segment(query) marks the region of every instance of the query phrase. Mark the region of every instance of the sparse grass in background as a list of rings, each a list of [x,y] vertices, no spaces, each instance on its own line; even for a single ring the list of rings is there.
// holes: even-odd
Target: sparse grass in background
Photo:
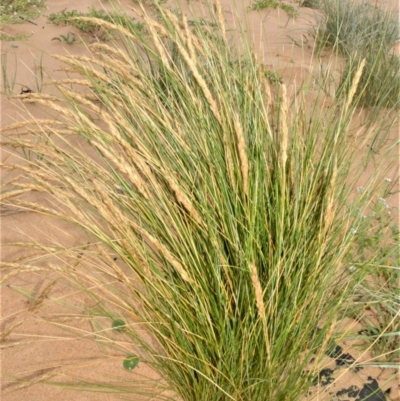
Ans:
[[[376,258],[360,265],[352,265],[350,270],[361,269],[366,269],[369,273],[368,277],[357,286],[353,304],[349,311],[349,316],[360,322],[363,328],[358,334],[366,346],[371,348],[377,366],[393,363],[400,363],[400,258],[399,239],[400,229],[398,221],[399,213],[398,208],[390,208],[386,200],[390,195],[393,184],[391,178],[386,177],[382,192],[379,197],[372,193],[369,195],[372,201],[368,211],[362,211],[362,221],[355,234],[357,239],[351,252],[351,258],[359,254],[362,260],[368,260],[371,254],[375,254]],[[368,191],[363,187],[358,187],[358,192]],[[376,254],[377,247],[380,251]]]
[[[348,90],[361,59],[366,59],[365,67],[355,97],[361,105],[375,109],[375,114],[383,108],[400,108],[400,58],[392,52],[394,46],[399,43],[400,33],[398,15],[383,10],[365,1],[321,1],[322,16],[319,22],[317,41],[320,48],[327,46],[332,47],[347,59],[347,66],[344,72],[343,79],[338,91],[338,96],[345,94]],[[356,318],[365,326],[361,337],[372,350],[379,363],[388,362],[399,363],[400,344],[398,339],[400,331],[399,318],[399,228],[386,203],[386,193],[376,200],[376,194],[369,193],[375,209],[365,219],[357,234],[358,240],[353,251],[366,257],[379,247],[379,258],[369,264],[363,264],[362,268],[369,269],[370,276],[358,286],[355,307],[356,312],[352,312],[352,316]],[[386,140],[380,133],[371,143],[371,151],[377,153]],[[398,210],[394,210],[394,215],[398,217]]]
[[[29,39],[30,35],[23,34],[15,35],[9,35],[4,33],[0,33],[0,41],[6,42],[17,41],[23,41]]]
[[[292,18],[296,18],[299,14],[295,7],[281,1],[271,0],[254,0],[249,7],[253,10],[259,11],[265,9],[271,8],[275,9],[279,8],[286,12],[287,15]]]
[[[370,278],[361,284],[357,291],[358,298],[355,303],[355,311],[354,318],[362,324],[363,329],[357,333],[361,335],[360,339],[372,350],[375,366],[393,367],[398,369],[400,361],[400,293],[399,287],[400,277],[400,259],[397,254],[396,264],[392,264],[390,258],[387,265],[378,265],[372,266]]]
[[[365,59],[366,63],[356,97],[360,96],[359,104],[369,107],[399,107],[400,79],[400,60],[398,56],[390,53],[393,48],[400,41],[400,32],[398,15],[383,10],[368,1],[358,1],[354,0],[348,1],[335,0],[331,1],[321,1],[321,9],[323,14],[320,18],[315,34],[319,48],[332,47],[348,60],[348,68],[344,75],[345,78],[342,83],[342,90],[348,90],[353,75],[361,60]]]
[[[2,85],[1,92],[7,95],[13,94],[16,82],[17,66],[17,56],[14,51],[14,65],[12,69],[8,68],[8,64],[9,54],[7,53],[2,53],[1,56],[2,81]]]
[[[360,82],[360,86],[356,95],[360,97],[360,103],[366,107],[381,109],[382,108],[394,108],[399,109],[400,105],[400,57],[396,55],[387,53],[387,49],[380,47],[376,47],[365,54],[367,62],[365,70]],[[360,59],[356,54],[349,62],[348,66],[349,72],[354,73],[352,67],[353,63],[358,63]],[[342,83],[343,89],[348,90],[349,81],[344,79]]]
[[[17,94],[31,93],[29,92],[41,93],[42,91],[45,77],[45,73],[43,65],[43,53],[33,60],[33,65],[32,74],[27,75],[22,82],[18,82],[17,80],[18,60],[16,51],[13,52],[14,59],[12,65],[8,62],[10,53],[6,52],[1,54],[2,83],[0,94],[3,94],[7,96],[11,96],[16,95],[16,86],[20,92]],[[31,80],[33,76],[34,81]]]
[[[0,0],[0,28],[8,24],[17,24],[32,20],[38,17],[42,11],[46,6],[46,0]],[[0,41],[19,41],[28,39],[30,35],[22,34],[10,35],[0,31]]]
[[[320,21],[318,41],[321,46],[329,46],[336,49],[347,58],[351,58],[355,54],[377,46],[381,47],[388,51],[399,41],[399,29],[397,17],[394,13],[390,13],[375,6],[369,1],[357,1],[353,0],[344,2],[338,0],[322,1],[322,9],[323,13],[322,20]]]
[[[354,251],[364,243],[354,230],[371,234],[359,211],[370,205],[371,195],[367,191],[351,202],[349,178],[358,179],[353,164],[356,138],[348,133],[353,111],[352,97],[363,72],[359,63],[352,77],[348,96],[326,108],[322,101],[308,110],[301,91],[291,103],[284,85],[273,79],[279,90],[271,90],[268,73],[243,42],[241,56],[226,42],[223,19],[218,7],[211,22],[218,25],[216,35],[207,35],[199,29],[192,33],[185,18],[160,10],[161,22],[145,17],[146,37],[133,20],[124,16],[110,19],[80,19],[81,23],[97,25],[122,37],[123,44],[90,43],[91,57],[56,57],[82,77],[57,81],[60,97],[32,93],[24,100],[54,110],[56,120],[38,120],[5,129],[6,145],[38,155],[25,165],[6,165],[2,167],[21,174],[4,185],[2,206],[27,209],[58,216],[82,228],[92,239],[92,244],[80,244],[70,249],[44,247],[31,243],[42,254],[4,266],[5,275],[38,268],[52,269],[46,258],[58,257],[55,268],[94,301],[95,307],[81,312],[93,324],[95,340],[119,348],[123,366],[134,371],[137,365],[148,364],[158,371],[168,387],[184,401],[267,400],[298,401],[315,379],[319,361],[335,336],[337,323],[355,288],[369,270],[361,268],[382,261],[381,247],[372,246],[365,252]],[[34,205],[19,196],[39,191],[44,198]],[[387,226],[377,224],[373,232],[382,239]],[[379,135],[382,121],[376,120],[373,135]],[[28,132],[35,133],[35,139],[19,135]],[[83,143],[76,147],[77,135]]]
[[[46,6],[46,0],[0,0],[0,26],[2,25],[20,23],[37,18]]]

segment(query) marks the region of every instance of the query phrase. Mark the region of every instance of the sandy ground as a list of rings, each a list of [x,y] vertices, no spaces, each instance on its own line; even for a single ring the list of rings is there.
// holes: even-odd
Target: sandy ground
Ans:
[[[30,300],[17,292],[29,287],[36,294],[42,293],[46,286],[60,278],[53,274],[45,277],[40,273],[27,273],[13,281],[12,286],[1,286],[1,329],[3,333],[15,324],[12,335],[1,340],[2,400],[53,401],[59,400],[104,401],[116,399],[115,395],[68,390],[58,386],[33,385],[12,382],[14,376],[28,378],[31,384],[40,380],[68,381],[77,376],[83,380],[102,379],[131,382],[140,381],[140,374],[156,377],[148,368],[139,365],[134,374],[122,369],[121,354],[104,350],[90,339],[77,341],[60,327],[46,323],[46,317],[53,313],[65,316],[69,309],[57,303],[48,302],[38,311],[35,307],[35,298]],[[308,32],[315,18],[315,11],[307,8],[300,8],[300,17],[291,21],[282,10],[266,10],[259,13],[245,10],[250,1],[244,1],[242,6],[234,12],[231,0],[222,0],[228,27],[234,25],[232,14],[238,12],[244,22],[244,13],[247,19],[246,31],[254,43],[258,53],[267,66],[275,69],[289,87],[300,83],[304,77],[318,73],[330,56],[322,57],[321,66],[312,62],[312,40]],[[60,65],[50,54],[84,54],[86,50],[83,44],[68,45],[55,39],[70,32],[78,34],[76,29],[69,27],[58,27],[47,23],[44,15],[30,23],[1,28],[10,35],[18,33],[31,34],[30,39],[22,42],[2,42],[2,55],[7,54],[7,71],[16,74],[14,90],[17,94],[23,89],[37,90],[41,82],[36,78],[43,72],[45,77],[58,77]],[[16,248],[4,244],[25,239],[72,244],[83,235],[72,227],[60,223],[55,226],[43,217],[30,213],[14,214],[4,210],[1,217],[2,261],[14,261],[20,251]],[[386,383],[387,378],[394,372],[382,372],[376,369],[367,369],[357,374],[349,372],[336,383],[337,388],[350,387],[367,381],[369,377],[377,378],[383,391],[391,388],[390,399],[400,400],[399,387],[395,382]],[[23,109],[16,103],[2,95],[1,100],[1,125],[5,126],[26,117],[29,112],[39,113],[33,105]],[[47,0],[48,8],[43,14],[47,15],[64,9],[86,11],[89,6],[99,7],[98,0]],[[57,283],[51,292],[52,299],[66,297],[72,290]],[[85,296],[77,295],[76,302],[80,305],[91,302]],[[3,149],[1,156],[9,161],[16,158]],[[384,6],[397,6],[397,0],[379,2]],[[90,329],[77,320],[76,327],[82,330]],[[393,137],[398,137],[398,127],[393,127]],[[197,11],[201,14],[201,3],[196,3]],[[395,207],[399,200],[393,199],[391,205]],[[2,178],[9,178],[8,174],[2,171]],[[45,109],[39,112],[45,116]],[[123,4],[133,4],[127,0]]]

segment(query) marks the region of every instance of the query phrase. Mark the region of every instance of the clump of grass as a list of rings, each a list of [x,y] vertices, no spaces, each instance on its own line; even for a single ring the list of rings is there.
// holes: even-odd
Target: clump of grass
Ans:
[[[250,5],[250,9],[258,11],[265,9],[270,8],[276,9],[279,8],[286,12],[288,16],[293,17],[291,18],[296,18],[299,14],[295,7],[292,6],[281,1],[271,0],[256,0]]]
[[[0,25],[20,23],[37,18],[40,14],[42,10],[46,7],[46,0],[0,0]]]
[[[317,366],[335,333],[335,322],[354,285],[366,273],[360,269],[352,276],[345,268],[354,239],[350,228],[362,219],[353,210],[362,206],[350,203],[347,185],[354,141],[347,131],[353,111],[351,96],[327,109],[315,106],[310,112],[299,95],[292,104],[283,84],[272,92],[263,68],[244,42],[241,56],[227,44],[222,18],[213,15],[219,27],[219,36],[191,32],[184,16],[180,20],[168,10],[160,9],[161,23],[143,15],[148,35],[143,38],[132,21],[120,25],[101,19],[80,19],[118,32],[124,42],[113,46],[100,43],[89,45],[93,56],[86,58],[78,56],[56,57],[82,78],[56,81],[61,96],[30,94],[22,98],[54,111],[57,118],[20,123],[5,129],[6,146],[19,147],[37,155],[23,164],[3,166],[21,174],[4,187],[2,204],[36,211],[62,218],[82,228],[93,242],[66,251],[63,268],[61,247],[35,246],[44,255],[6,265],[12,273],[41,268],[36,264],[55,254],[59,261],[55,267],[97,302],[90,319],[97,324],[102,316],[109,324],[95,330],[94,337],[103,341],[115,327],[121,328],[125,361],[151,365],[181,400],[298,400],[314,382]],[[39,190],[45,197],[33,204],[25,201],[20,195]],[[359,67],[349,92],[354,93],[363,70]],[[33,140],[17,138],[25,132],[36,134]],[[86,90],[78,92],[69,85],[78,85]],[[77,148],[77,135],[83,143]],[[364,196],[356,202],[369,202]],[[44,207],[44,198],[52,205]]]
[[[394,108],[398,109],[400,106],[399,92],[400,94],[400,56],[388,53],[386,48],[377,46],[370,49],[365,55],[367,61],[365,71],[361,79],[359,88],[357,91],[356,96],[360,98],[360,105],[372,108]],[[359,63],[360,59],[358,55],[356,55],[350,59],[348,66],[348,72],[350,77],[353,72],[353,65]],[[348,90],[348,81],[344,79],[339,90]]]
[[[343,2],[336,0],[322,2],[322,10],[324,14],[320,23],[318,41],[321,46],[330,46],[335,48],[343,55],[347,58],[370,47],[383,46],[387,52],[400,40],[398,21],[395,15],[372,5],[369,1],[353,1]]]
[[[373,5],[368,1],[323,1],[321,8],[324,15],[320,18],[318,30],[316,34],[317,42],[320,48],[327,46],[332,47],[349,60],[348,67],[344,77],[350,78],[362,59],[367,60],[357,93],[361,97],[360,104],[367,106],[391,107],[399,105],[398,95],[400,90],[400,60],[398,56],[390,54],[391,49],[400,41],[400,32],[398,16],[394,14],[383,10]],[[343,80],[342,89],[348,90],[349,81]]]

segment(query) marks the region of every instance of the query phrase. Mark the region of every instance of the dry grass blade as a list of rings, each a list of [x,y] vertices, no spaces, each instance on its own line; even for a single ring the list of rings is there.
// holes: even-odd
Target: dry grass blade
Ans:
[[[20,122],[6,126],[1,128],[0,132],[14,131],[31,125],[35,125],[36,127],[41,126],[49,126],[62,125],[63,123],[59,121],[55,120],[45,119],[37,119],[33,120]]]
[[[136,225],[135,229],[148,240],[153,247],[174,267],[179,274],[183,280],[191,284],[193,281],[189,276],[184,267],[162,243],[158,239],[154,237],[141,227],[137,226]]]
[[[220,0],[215,0],[215,7],[217,15],[218,24],[219,24],[222,34],[223,37],[226,41],[226,29],[225,24],[224,17],[221,5]]]
[[[115,163],[115,165],[119,167],[123,173],[127,174],[130,181],[138,190],[145,198],[149,198],[150,196],[149,192],[148,192],[146,184],[143,180],[138,172],[133,165],[127,165],[117,154],[109,150],[101,143],[97,141],[92,141],[93,145],[103,153],[110,161]]]
[[[185,193],[175,182],[170,176],[169,174],[165,174],[165,178],[176,197],[178,202],[182,205],[189,214],[200,226],[204,227],[204,224],[199,214],[195,208],[192,203],[188,198]]]
[[[288,116],[287,93],[286,85],[282,84],[281,87],[281,100],[279,113],[280,133],[281,135],[279,139],[280,141],[280,149],[281,157],[282,171],[285,171],[285,168],[288,156],[288,129],[287,120]]]
[[[9,326],[4,330],[0,333],[0,342],[2,342],[11,334],[14,329],[22,325],[23,323],[23,321],[19,321]]]
[[[329,187],[328,191],[327,202],[327,208],[325,216],[325,221],[324,225],[325,227],[325,231],[328,230],[332,222],[335,213],[334,212],[334,203],[335,191],[337,176],[337,161],[338,160],[334,159],[333,164],[333,169]]]
[[[263,289],[262,289],[257,270],[257,267],[253,264],[249,264],[250,270],[251,279],[255,293],[255,297],[258,313],[263,326],[263,330],[266,344],[267,355],[267,359],[271,358],[270,357],[270,345],[268,329],[266,318],[266,310],[264,305],[263,294]]]
[[[208,102],[213,113],[218,122],[222,125],[222,121],[221,116],[219,112],[216,100],[214,99],[208,86],[205,80],[200,73],[196,66],[196,59],[192,59],[189,54],[179,41],[176,41],[175,43],[179,52],[189,68],[199,86],[203,92],[205,97]],[[176,30],[180,30],[178,24],[171,15],[171,13],[165,10],[166,13],[169,17],[171,22]]]
[[[47,285],[36,299],[28,309],[30,313],[37,313],[44,301],[48,296],[50,292],[58,280],[55,280]]]
[[[237,114],[235,112],[234,117],[234,123],[235,131],[237,136],[238,144],[238,150],[243,183],[244,193],[247,197],[248,191],[248,173],[249,165],[247,156],[246,152],[246,148],[247,148],[242,128]]]
[[[70,20],[80,21],[85,22],[93,23],[100,27],[102,27],[111,31],[115,30],[122,34],[125,37],[129,38],[133,40],[137,38],[128,30],[120,25],[109,22],[102,19],[90,17],[71,17]]]
[[[18,380],[23,382],[19,385],[14,387],[5,394],[10,393],[11,393],[34,385],[40,383],[42,383],[60,375],[60,372],[52,372],[48,373],[43,373],[39,375],[34,379],[32,380],[20,379]]]

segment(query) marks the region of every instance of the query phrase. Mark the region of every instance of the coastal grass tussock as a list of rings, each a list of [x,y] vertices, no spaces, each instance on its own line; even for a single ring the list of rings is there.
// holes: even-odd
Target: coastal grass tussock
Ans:
[[[159,7],[157,20],[144,14],[143,31],[129,18],[111,19],[81,18],[83,22],[113,27],[115,42],[90,44],[91,56],[57,56],[75,76],[53,81],[53,95],[27,94],[18,98],[47,107],[49,118],[7,126],[2,130],[8,145],[30,152],[31,157],[18,164],[4,163],[4,168],[16,174],[3,189],[2,206],[30,209],[71,223],[86,233],[84,244],[51,252],[48,247],[37,247],[42,256],[5,265],[3,270],[55,269],[97,304],[84,315],[97,327],[107,321],[108,325],[94,330],[93,337],[122,351],[129,370],[146,363],[160,374],[166,389],[175,394],[167,399],[228,401],[269,400],[298,401],[316,379],[320,360],[334,337],[340,311],[365,273],[361,268],[350,275],[346,265],[360,263],[359,257],[374,259],[375,254],[357,256],[351,252],[356,238],[349,229],[361,225],[362,217],[357,211],[370,201],[365,195],[352,201],[347,183],[359,177],[352,167],[356,139],[348,133],[356,104],[354,98],[363,68],[362,62],[350,83],[348,96],[328,106],[322,102],[309,110],[303,93],[291,96],[284,83],[273,91],[248,45],[239,52],[226,45],[226,30],[220,4],[210,12],[220,29],[212,35],[180,23],[172,13]],[[41,195],[35,202],[25,198],[30,192]],[[120,333],[112,328],[115,321],[124,323]],[[56,256],[58,264],[43,262]],[[154,397],[154,388],[148,390],[148,399]],[[111,335],[124,335],[120,343]],[[20,138],[19,130],[30,131]],[[70,87],[79,86],[79,94]]]

